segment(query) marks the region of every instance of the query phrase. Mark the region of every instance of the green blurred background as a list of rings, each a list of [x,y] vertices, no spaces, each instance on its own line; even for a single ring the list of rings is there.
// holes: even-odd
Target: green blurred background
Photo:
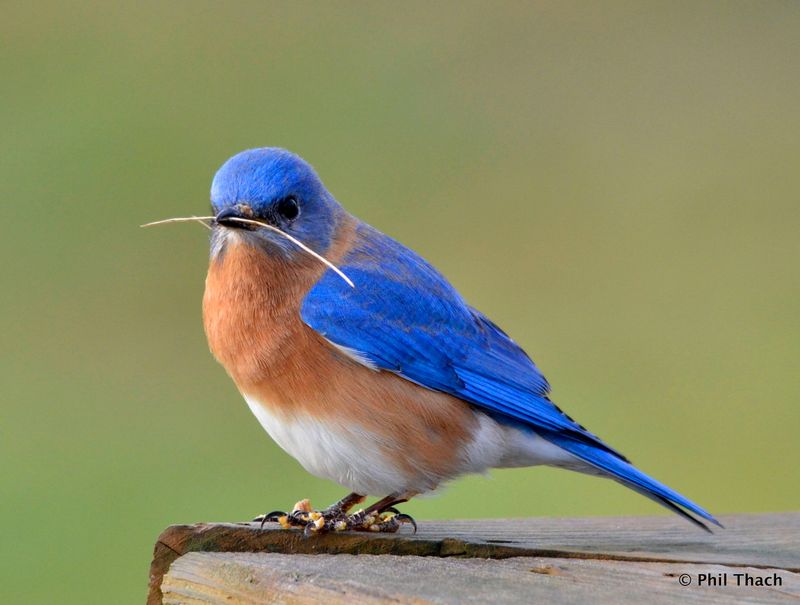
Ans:
[[[144,2],[123,4],[46,2],[2,3],[0,69],[2,252],[2,365],[0,594],[3,602],[90,603],[113,589],[121,604],[143,602],[152,544],[166,524],[210,520],[242,520],[307,496],[322,506],[344,490],[307,474],[268,439],[206,347],[200,316],[208,233],[196,224],[139,230],[144,221],[207,212],[209,183],[218,165],[240,149],[268,145],[286,146],[307,158],[346,208],[430,258],[472,302],[510,332],[532,355],[554,385],[554,400],[646,470],[717,513],[798,509],[800,313],[800,4],[792,2],[552,3],[284,3]],[[404,506],[417,518],[663,513],[657,506],[615,484],[560,471],[520,469],[460,480],[437,496]]]

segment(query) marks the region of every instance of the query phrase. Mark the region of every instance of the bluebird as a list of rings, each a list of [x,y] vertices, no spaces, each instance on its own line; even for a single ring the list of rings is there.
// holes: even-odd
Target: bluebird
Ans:
[[[719,522],[701,507],[635,468],[626,457],[580,425],[551,401],[549,384],[534,362],[502,329],[468,303],[434,267],[416,253],[348,213],[327,190],[311,166],[296,155],[277,147],[246,150],[229,159],[216,173],[211,188],[211,252],[203,304],[204,324],[211,351],[230,375],[256,418],[275,442],[313,475],[334,481],[352,492],[331,507],[316,512],[305,499],[288,512],[277,511],[256,518],[301,528],[307,533],[343,530],[395,531],[414,520],[394,507],[459,476],[499,468],[546,465],[613,479],[658,503],[704,529]],[[381,498],[369,507],[350,512],[368,496]]]

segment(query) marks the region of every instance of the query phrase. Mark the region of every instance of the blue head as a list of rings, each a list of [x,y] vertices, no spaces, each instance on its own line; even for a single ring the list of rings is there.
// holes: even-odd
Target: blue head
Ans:
[[[233,218],[244,218],[267,223],[291,235],[323,255],[330,245],[336,226],[344,211],[326,189],[311,166],[298,156],[280,148],[260,148],[244,151],[227,160],[215,175],[211,188],[211,202],[216,219],[212,239],[212,250],[219,251],[223,248],[231,229],[254,244],[261,246],[270,253],[280,253],[288,257],[301,253],[297,247],[285,238],[271,230],[237,222]]]

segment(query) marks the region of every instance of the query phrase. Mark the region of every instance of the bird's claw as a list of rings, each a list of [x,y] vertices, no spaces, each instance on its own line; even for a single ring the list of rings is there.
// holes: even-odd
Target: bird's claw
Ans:
[[[266,522],[279,522],[284,529],[292,527],[305,527],[309,520],[309,515],[313,515],[320,514],[312,511],[309,499],[304,499],[296,503],[291,512],[275,511],[256,517],[252,522],[260,522],[261,529]]]
[[[266,522],[280,522],[280,517],[288,517],[287,513],[283,511],[274,511],[269,513],[263,514],[256,517],[251,522],[260,522],[260,526],[262,529]]]
[[[414,534],[416,534],[418,530],[417,524],[413,517],[409,515],[400,513],[395,515],[393,519],[398,525],[398,530],[400,524],[406,523],[412,525],[414,530]]]

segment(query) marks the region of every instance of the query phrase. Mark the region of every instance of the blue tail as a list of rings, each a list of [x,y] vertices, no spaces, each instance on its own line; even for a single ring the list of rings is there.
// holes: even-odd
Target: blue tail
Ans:
[[[636,469],[633,465],[610,452],[570,436],[547,431],[542,433],[545,438],[628,487],[675,512],[706,531],[711,531],[704,523],[693,516],[688,511],[719,527],[723,527],[712,515],[680,494]]]

